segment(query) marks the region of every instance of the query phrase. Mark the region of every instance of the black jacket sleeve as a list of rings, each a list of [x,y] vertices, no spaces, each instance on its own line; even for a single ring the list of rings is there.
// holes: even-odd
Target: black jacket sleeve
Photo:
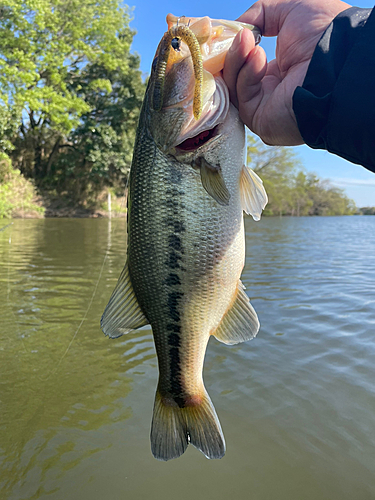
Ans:
[[[293,107],[301,134],[306,144],[313,148],[325,149],[354,163],[358,163],[375,172],[375,10],[352,7],[339,14],[324,33],[314,52],[302,87],[297,87],[293,97]]]

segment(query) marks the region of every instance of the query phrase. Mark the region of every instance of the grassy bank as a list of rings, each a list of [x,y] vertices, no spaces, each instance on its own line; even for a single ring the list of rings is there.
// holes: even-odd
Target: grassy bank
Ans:
[[[90,217],[94,218],[103,217],[126,217],[126,195],[118,197],[112,190],[104,189],[99,195],[95,201],[85,202],[75,205],[72,202],[67,196],[58,196],[52,193],[44,193],[42,197],[45,210],[44,217],[73,217],[77,218],[82,217]],[[110,195],[110,211],[108,204],[108,195]]]
[[[55,217],[109,217],[108,202],[108,193],[111,193],[111,217],[122,217],[126,215],[126,196],[118,197],[112,192],[108,190],[104,190],[97,199],[95,204],[82,203],[74,206],[68,196],[58,196],[50,192],[38,193],[37,189],[32,181],[25,178],[18,169],[14,169],[8,156],[4,153],[0,153],[0,218],[32,218]]]
[[[45,209],[41,200],[32,181],[25,179],[18,169],[14,169],[8,156],[4,153],[0,153],[0,218],[25,217],[33,217],[38,218],[44,216]]]

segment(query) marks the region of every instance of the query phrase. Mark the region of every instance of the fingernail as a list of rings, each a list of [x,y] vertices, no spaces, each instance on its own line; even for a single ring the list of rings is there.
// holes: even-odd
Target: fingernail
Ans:
[[[255,41],[255,45],[258,45],[260,43],[262,36],[261,29],[255,26],[254,26],[252,30],[252,33],[254,37]]]
[[[241,30],[236,36],[229,50],[229,51],[233,52],[236,51],[239,46],[240,46],[242,37],[243,29],[241,29]]]

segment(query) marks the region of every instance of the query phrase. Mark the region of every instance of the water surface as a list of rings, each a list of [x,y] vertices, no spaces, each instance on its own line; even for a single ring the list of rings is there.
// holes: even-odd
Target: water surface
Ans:
[[[375,216],[324,218],[268,218],[256,223],[247,219],[247,259],[242,279],[262,324],[257,339],[231,348],[211,339],[205,361],[205,382],[221,421],[227,444],[227,454],[221,461],[210,461],[191,446],[181,458],[165,463],[156,461],[150,453],[149,434],[157,375],[157,365],[151,332],[148,328],[113,341],[104,337],[99,328],[100,317],[124,263],[126,248],[124,220],[63,219],[17,220],[0,235],[0,499],[86,500],[155,498],[187,500],[193,498],[272,500],[370,500],[375,496]],[[0,221],[0,229],[8,223]]]

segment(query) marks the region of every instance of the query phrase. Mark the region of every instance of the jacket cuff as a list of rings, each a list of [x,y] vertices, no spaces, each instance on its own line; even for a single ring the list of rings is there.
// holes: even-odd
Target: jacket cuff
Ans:
[[[320,40],[314,52],[302,87],[297,87],[293,96],[293,108],[301,134],[306,144],[313,148],[324,149],[375,171],[375,10],[352,7],[339,14],[327,29]]]

